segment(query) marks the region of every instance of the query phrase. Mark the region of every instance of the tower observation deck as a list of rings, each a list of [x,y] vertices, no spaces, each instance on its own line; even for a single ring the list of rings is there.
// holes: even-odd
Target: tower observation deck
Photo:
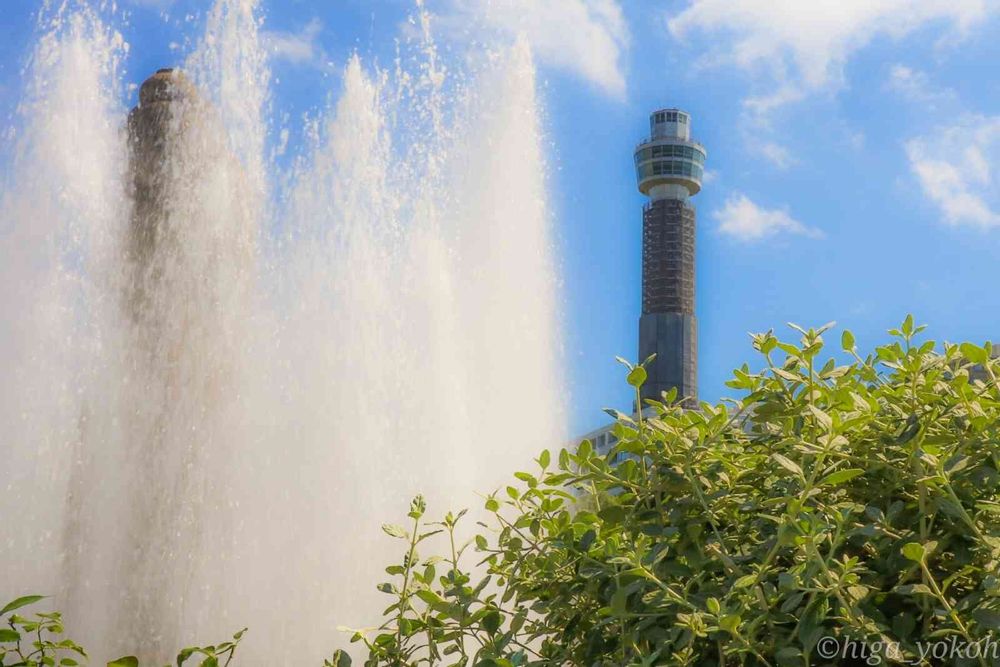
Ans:
[[[634,155],[638,189],[651,200],[643,207],[642,244],[642,311],[639,323],[639,361],[644,360],[654,353],[657,358],[647,367],[648,379],[642,390],[642,398],[659,399],[662,392],[675,388],[689,406],[697,403],[697,323],[695,315],[695,209],[689,199],[701,189],[706,150],[690,138],[691,117],[686,112],[676,109],[662,109],[650,114],[650,138],[637,145]]]

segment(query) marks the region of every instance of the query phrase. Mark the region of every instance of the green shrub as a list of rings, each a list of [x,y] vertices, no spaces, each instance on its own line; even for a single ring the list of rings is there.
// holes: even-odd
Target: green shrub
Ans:
[[[770,332],[752,338],[764,370],[738,369],[729,385],[744,394],[741,400],[684,412],[669,395],[636,417],[616,413],[615,448],[600,454],[586,440],[574,451],[542,452],[536,473],[516,472],[518,483],[486,498],[484,529],[465,544],[458,538],[465,511],[428,523],[422,498],[411,503],[408,527],[385,525],[385,532],[405,544],[401,562],[386,569],[392,580],[377,587],[392,599],[379,630],[352,635],[367,651],[366,665],[764,665],[877,664],[884,661],[917,664],[1000,664],[1000,648],[991,634],[1000,628],[1000,503],[997,498],[1000,462],[1000,364],[989,358],[990,347],[916,342],[921,328],[908,317],[891,342],[861,359],[849,331],[841,339],[851,362],[819,361],[826,329],[803,331],[798,345],[780,341]],[[33,621],[11,612],[41,599],[28,595],[0,611],[0,666],[72,665],[86,654],[74,642],[51,639],[63,631],[59,614],[37,614]],[[196,655],[202,667],[229,665],[243,632],[219,646],[183,650],[177,665]],[[638,395],[646,370],[628,365],[627,379]],[[944,658],[928,653],[929,642],[950,642],[953,650]],[[351,658],[338,650],[326,667],[347,667]],[[852,654],[818,650],[831,638]],[[420,551],[443,543],[443,555],[423,556]],[[110,663],[111,667],[136,666],[129,657]]]
[[[353,634],[367,649],[366,665],[464,664],[473,665],[769,665],[844,664],[851,656],[818,655],[817,643],[828,636],[853,649],[856,662],[932,660],[933,664],[1000,664],[971,650],[938,660],[927,657],[926,642],[949,641],[957,647],[987,640],[1000,626],[1000,505],[996,497],[1000,459],[998,366],[985,347],[917,342],[918,328],[909,317],[890,342],[861,359],[849,331],[841,339],[850,363],[820,362],[825,328],[801,332],[799,344],[780,341],[771,332],[752,337],[764,371],[739,368],[729,386],[742,392],[742,400],[683,412],[669,395],[637,418],[615,412],[617,445],[605,456],[584,441],[575,452],[562,450],[554,462],[543,452],[536,473],[516,473],[519,482],[485,500],[489,520],[468,546],[459,545],[456,528],[462,513],[428,524],[422,499],[413,502],[409,527],[385,526],[386,533],[406,543],[403,561],[386,569],[392,580],[377,587],[392,598],[380,630]],[[419,552],[444,536],[448,545],[440,556],[426,557]],[[628,381],[637,389],[645,380],[644,368],[629,366]]]
[[[57,640],[54,636],[63,634],[63,625],[61,614],[57,612],[36,613],[32,619],[12,612],[43,600],[44,596],[30,595],[15,599],[0,609],[0,623],[8,627],[0,627],[0,667],[72,667],[86,662],[87,654],[83,648],[71,640]],[[234,634],[233,640],[214,646],[185,648],[177,655],[176,666],[181,667],[191,658],[195,658],[199,667],[227,667],[232,660],[237,647],[246,629]],[[133,656],[126,656],[107,663],[107,667],[139,667],[139,660]]]

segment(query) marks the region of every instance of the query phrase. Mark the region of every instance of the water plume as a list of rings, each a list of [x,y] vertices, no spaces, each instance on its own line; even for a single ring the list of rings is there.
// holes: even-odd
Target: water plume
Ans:
[[[287,175],[266,158],[270,109],[268,64],[259,40],[255,2],[219,0],[206,16],[206,29],[180,73],[162,73],[170,99],[162,117],[164,144],[150,150],[135,127],[154,100],[126,119],[122,65],[129,47],[110,23],[89,7],[58,10],[34,49],[0,212],[4,312],[17,313],[0,324],[0,360],[8,370],[0,413],[5,442],[0,501],[6,528],[0,546],[0,591],[54,593],[75,634],[93,645],[97,659],[131,652],[162,663],[181,644],[214,641],[249,624],[243,665],[316,664],[343,640],[335,626],[364,624],[376,618],[383,602],[373,588],[399,549],[378,527],[402,515],[412,494],[424,492],[439,510],[479,504],[476,492],[489,491],[541,449],[564,440],[558,294],[534,68],[528,47],[519,43],[472,54],[453,72],[438,56],[425,10],[416,10],[422,34],[392,72],[349,60],[334,105],[315,121],[311,139]]]

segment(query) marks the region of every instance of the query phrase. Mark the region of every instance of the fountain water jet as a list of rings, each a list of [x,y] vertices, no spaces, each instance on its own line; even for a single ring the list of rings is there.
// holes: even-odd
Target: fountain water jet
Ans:
[[[0,591],[51,593],[98,658],[133,652],[163,662],[180,643],[211,642],[244,625],[251,626],[243,665],[317,664],[341,640],[334,627],[369,623],[382,607],[373,587],[397,550],[377,526],[402,514],[411,495],[424,491],[439,510],[478,504],[474,491],[488,491],[543,447],[562,440],[557,293],[533,67],[523,43],[484,54],[461,81],[447,78],[426,29],[412,68],[370,76],[356,57],[347,65],[337,105],[321,119],[283,194],[272,193],[282,179],[264,157],[267,70],[251,1],[219,0],[209,14],[205,38],[184,67],[197,94],[175,99],[177,74],[161,73],[127,124],[120,94],[124,41],[90,9],[62,10],[59,25],[41,38],[32,62],[19,145],[0,207],[2,278],[15,288],[3,305],[24,317],[0,324],[0,355],[19,380],[5,385],[0,417],[10,466],[0,471],[0,511],[17,527],[0,541]],[[142,123],[156,124],[166,143],[146,142]]]

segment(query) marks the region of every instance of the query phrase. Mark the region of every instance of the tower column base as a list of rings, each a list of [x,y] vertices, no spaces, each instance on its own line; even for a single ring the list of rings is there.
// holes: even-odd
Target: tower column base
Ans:
[[[698,402],[697,379],[697,321],[695,315],[676,313],[650,313],[641,315],[639,322],[639,362],[643,361],[653,353],[657,356],[647,367],[647,379],[641,391],[641,399],[661,400],[661,393],[676,387],[678,400],[684,399],[684,406],[694,407]]]

